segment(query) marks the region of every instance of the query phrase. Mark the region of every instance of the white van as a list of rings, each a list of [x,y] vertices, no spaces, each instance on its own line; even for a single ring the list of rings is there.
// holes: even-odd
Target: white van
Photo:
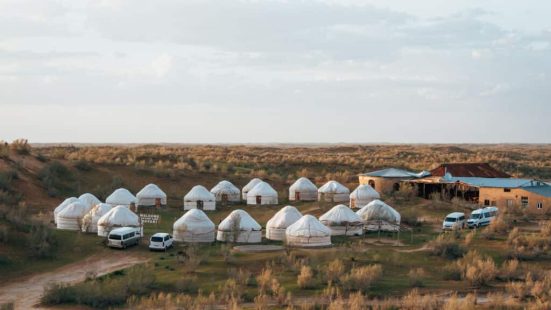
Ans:
[[[112,247],[121,248],[125,248],[132,245],[138,245],[141,238],[140,228],[132,227],[124,227],[115,229],[109,232],[107,246]]]
[[[166,233],[156,233],[150,237],[149,249],[152,250],[165,250],[165,251],[169,248],[173,246],[173,238],[170,234]]]
[[[465,226],[465,214],[461,212],[455,212],[448,214],[445,218],[442,225],[442,229],[445,230],[463,229]]]
[[[489,225],[492,220],[496,217],[498,212],[498,208],[496,207],[487,207],[479,209],[473,211],[470,216],[467,222],[467,227],[472,228],[479,227]]]

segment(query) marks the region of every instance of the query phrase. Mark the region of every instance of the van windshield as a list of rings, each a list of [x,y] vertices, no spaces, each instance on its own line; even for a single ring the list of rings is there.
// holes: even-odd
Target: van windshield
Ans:
[[[444,220],[447,222],[456,222],[457,220],[456,218],[452,217],[448,217]]]
[[[151,241],[154,242],[162,242],[163,240],[163,238],[161,237],[151,237]]]
[[[481,216],[481,214],[471,214],[470,217],[472,219],[479,219]]]
[[[121,235],[111,234],[109,235],[109,239],[114,240],[122,240]]]

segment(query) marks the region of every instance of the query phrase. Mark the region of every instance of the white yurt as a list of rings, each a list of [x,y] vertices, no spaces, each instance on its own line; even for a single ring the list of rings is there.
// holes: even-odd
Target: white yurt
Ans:
[[[131,192],[124,188],[119,188],[106,198],[106,203],[109,204],[114,207],[117,206],[122,205],[128,207],[137,203],[137,199],[136,198]]]
[[[376,199],[380,199],[380,194],[368,184],[362,184],[357,187],[350,195],[350,208],[360,208],[366,205],[372,201]]]
[[[305,247],[322,247],[331,245],[331,230],[325,226],[312,215],[305,215],[298,220],[298,221],[291,225],[286,230],[286,242],[288,246]]]
[[[290,186],[289,191],[289,201],[313,201],[317,200],[318,190],[315,184],[311,182],[308,178],[301,177]]]
[[[83,217],[82,224],[82,232],[97,233],[98,225],[98,220],[104,215],[112,209],[111,205],[104,203],[100,203],[95,206]]]
[[[139,216],[128,208],[126,205],[120,205],[111,209],[107,213],[100,217],[97,223],[98,227],[97,228],[98,236],[104,237],[108,235],[111,230],[116,228],[123,227],[141,227],[141,222]]]
[[[204,187],[200,185],[195,185],[184,197],[184,210],[188,210],[198,208],[196,209],[209,210],[216,210],[216,205],[215,196]]]
[[[78,200],[66,206],[63,210],[58,213],[57,218],[57,229],[68,230],[80,230],[82,224],[82,220],[85,215],[89,210],[86,204]]]
[[[101,202],[97,197],[92,194],[88,193],[87,193],[80,195],[78,199],[86,205],[88,206],[89,210],[96,205],[101,203]]]
[[[78,201],[78,198],[74,197],[71,197],[66,199],[59,205],[54,210],[54,223],[57,223],[57,215],[66,207],[70,204],[76,201]]]
[[[400,226],[401,217],[399,213],[393,208],[387,204],[378,199],[374,200],[356,212],[356,213],[361,219],[364,223],[367,230],[374,231],[398,231]]]
[[[188,211],[173,224],[173,236],[175,241],[188,242],[213,242],[215,239],[215,231],[216,233],[215,225],[201,209],[192,209]]]
[[[218,225],[217,238],[218,241],[235,241],[239,243],[257,243],[261,242],[262,236],[262,228],[246,211],[239,209],[233,211]]]
[[[247,193],[247,205],[274,205],[278,204],[278,194],[268,183],[261,181],[253,188]]]
[[[358,215],[347,206],[342,204],[334,207],[319,218],[320,222],[326,226],[330,229],[333,236],[338,235],[348,235],[346,236],[363,235],[363,223],[359,215]]]
[[[286,206],[281,209],[267,222],[266,229],[266,238],[272,240],[284,240],[287,227],[299,220],[303,216],[298,209],[292,206]]]
[[[229,181],[223,180],[213,187],[210,192],[214,195],[217,202],[226,203],[237,203],[241,202],[241,192],[239,188],[238,188]]]
[[[159,207],[167,205],[167,196],[165,192],[160,189],[157,185],[153,184],[149,184],[142,188],[136,195],[137,201],[137,205],[145,207]]]
[[[350,193],[349,189],[340,183],[333,180],[328,182],[318,189],[318,201],[335,202],[348,202]]]
[[[258,183],[262,182],[262,180],[258,178],[254,178],[248,182],[242,189],[242,200],[247,200],[247,195],[250,190],[255,187]]]

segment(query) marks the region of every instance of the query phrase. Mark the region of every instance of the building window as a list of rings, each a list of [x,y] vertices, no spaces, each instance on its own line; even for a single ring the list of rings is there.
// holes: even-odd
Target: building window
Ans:
[[[529,202],[529,201],[528,197],[524,196],[521,196],[521,206],[523,207],[527,207]]]
[[[511,189],[509,188],[504,188],[504,192],[511,192]]]
[[[511,199],[507,199],[506,202],[507,207],[513,207],[514,205],[514,201]]]
[[[497,207],[497,202],[495,201],[491,201],[491,206],[495,207],[496,205]]]
[[[543,209],[543,203],[541,202],[537,202],[537,209]]]
[[[484,206],[490,206],[490,200],[484,200]]]

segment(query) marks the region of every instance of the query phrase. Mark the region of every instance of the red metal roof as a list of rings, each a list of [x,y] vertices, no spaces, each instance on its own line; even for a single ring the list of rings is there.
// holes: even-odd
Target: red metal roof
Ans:
[[[471,177],[494,178],[507,178],[512,177],[505,173],[494,168],[487,163],[450,163],[448,164],[442,164],[438,167],[430,171],[432,176],[443,176],[447,173],[449,173],[454,177]]]

